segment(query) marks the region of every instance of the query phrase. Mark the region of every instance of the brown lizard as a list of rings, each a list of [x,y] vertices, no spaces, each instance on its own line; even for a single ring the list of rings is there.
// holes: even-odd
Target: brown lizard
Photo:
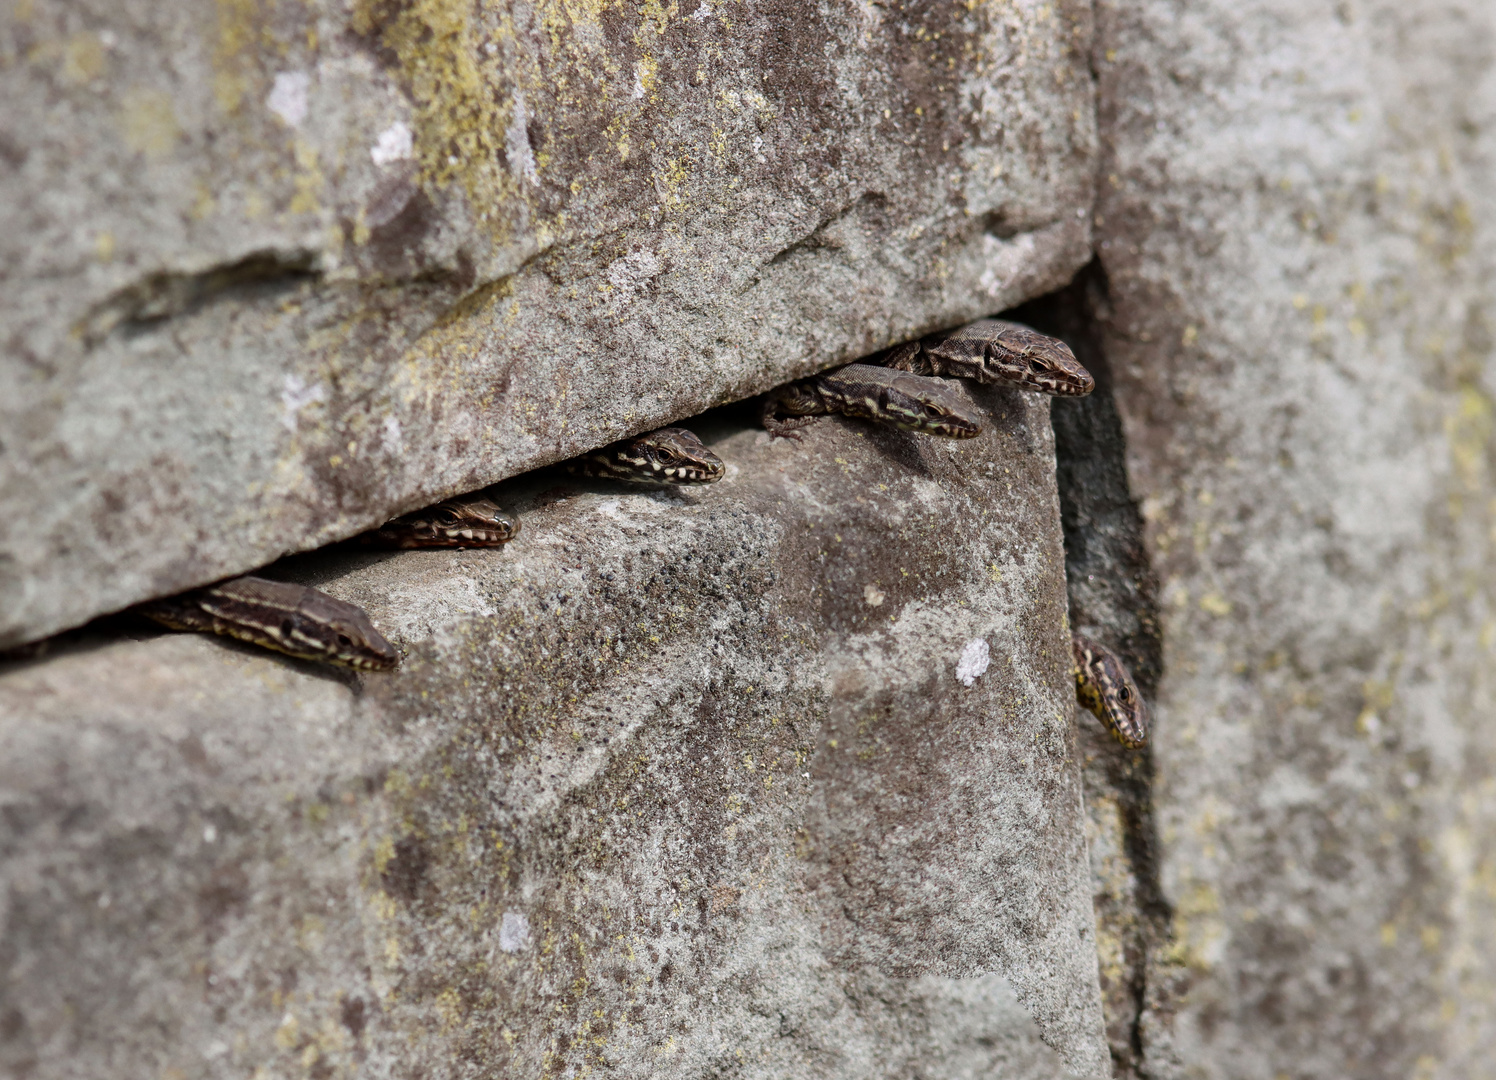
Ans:
[[[633,483],[677,485],[691,485],[717,482],[725,475],[726,466],[692,431],[678,427],[666,427],[587,452],[565,463],[565,469],[575,475]]]
[[[884,366],[917,374],[969,378],[984,383],[1008,382],[1024,389],[1060,396],[1084,396],[1094,389],[1094,378],[1076,359],[1066,343],[1037,332],[1019,323],[985,318],[953,330],[938,333],[894,347],[877,359]]]
[[[1081,703],[1094,714],[1122,745],[1130,749],[1137,749],[1146,745],[1149,735],[1149,717],[1146,705],[1125,666],[1115,654],[1084,635],[1072,632],[1072,647],[1077,696]]]
[[[875,365],[853,364],[776,388],[767,394],[761,413],[762,425],[774,436],[800,438],[793,432],[813,420],[813,416],[837,413],[891,425],[910,431],[957,439],[971,438],[982,432],[982,415],[970,402],[943,381]],[[796,419],[779,420],[780,412]]]
[[[404,549],[443,547],[486,547],[502,545],[515,537],[521,528],[518,518],[504,511],[492,501],[481,497],[448,500],[434,506],[399,517],[378,528],[362,534],[354,539],[360,544]]]
[[[245,576],[136,606],[134,610],[172,629],[213,633],[228,636],[303,659],[338,664],[362,670],[390,670],[399,663],[399,655],[391,644],[378,632],[362,609],[309,587],[251,576]]]

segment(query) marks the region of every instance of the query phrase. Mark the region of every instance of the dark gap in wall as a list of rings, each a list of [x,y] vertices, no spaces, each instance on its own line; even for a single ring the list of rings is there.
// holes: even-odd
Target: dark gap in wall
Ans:
[[[1154,701],[1163,667],[1157,584],[1144,543],[1143,520],[1127,481],[1124,435],[1104,348],[1104,326],[1109,308],[1107,280],[1099,261],[1093,260],[1068,286],[1005,313],[1008,317],[1065,341],[1098,381],[1095,391],[1086,398],[1055,398],[1051,409],[1072,626],[1113,649],[1124,659],[1149,704]],[[1109,804],[1116,805],[1132,895],[1112,895],[1100,884],[1095,898],[1099,932],[1120,940],[1124,970],[1120,983],[1103,973],[1103,991],[1109,1040],[1117,1076],[1138,1076],[1143,1066],[1143,1012],[1159,1002],[1158,990],[1149,986],[1154,959],[1168,943],[1173,914],[1159,883],[1157,828],[1151,795],[1154,769],[1151,750],[1125,751],[1082,711],[1080,747],[1088,808],[1094,814]],[[1097,872],[1098,884],[1114,876]]]
[[[1162,651],[1157,602],[1157,586],[1143,541],[1143,518],[1130,492],[1126,471],[1124,434],[1112,391],[1112,377],[1102,346],[1100,321],[1107,307],[1107,287],[1101,266],[1093,260],[1067,287],[1011,310],[1007,316],[1066,341],[1097,380],[1096,391],[1084,398],[1055,398],[1050,415],[1054,432],[1072,618],[1077,629],[1094,633],[1124,658],[1147,698],[1154,697],[1161,672]]]
[[[167,319],[186,314],[216,300],[234,295],[271,297],[323,279],[312,252],[302,250],[288,251],[266,250],[252,253],[238,260],[194,272],[163,271],[151,274],[117,291],[95,306],[78,326],[85,341],[92,346],[115,329],[136,333],[153,328]]]

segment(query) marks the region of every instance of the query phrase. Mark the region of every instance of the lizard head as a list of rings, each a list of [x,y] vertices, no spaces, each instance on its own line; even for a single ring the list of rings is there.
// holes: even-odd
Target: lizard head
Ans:
[[[1080,634],[1072,634],[1072,647],[1078,699],[1101,721],[1123,746],[1134,750],[1145,745],[1149,734],[1149,718],[1146,704],[1124,665],[1112,652]]]
[[[611,455],[611,478],[630,482],[681,485],[714,483],[725,475],[725,464],[689,430],[677,427],[666,427],[616,444]]]
[[[399,662],[399,652],[380,634],[362,608],[302,585],[246,576],[186,594],[187,608],[212,620],[205,626],[195,619],[163,621],[182,629],[207,629],[307,660],[343,665],[362,670],[392,670]]]
[[[334,662],[362,670],[390,670],[398,664],[399,656],[394,647],[374,627],[364,612],[350,605],[339,605],[352,611],[341,611],[318,620],[316,635],[298,635],[298,644],[307,651],[301,654],[306,658]],[[309,639],[316,642],[319,647],[310,649],[307,644]]]
[[[445,501],[435,506],[400,517],[388,523],[379,530],[380,538],[402,547],[478,547],[502,545],[512,539],[520,530],[520,521],[488,499],[470,498]]]
[[[969,401],[942,381],[932,377],[904,375],[892,380],[884,395],[883,408],[892,423],[905,430],[954,439],[966,439],[980,435],[983,417]]]
[[[1093,376],[1076,359],[1070,347],[1061,341],[1015,323],[1002,323],[1000,332],[988,339],[980,365],[979,380],[983,382],[1008,382],[1025,389],[1058,396],[1083,396],[1091,393],[1095,384]]]

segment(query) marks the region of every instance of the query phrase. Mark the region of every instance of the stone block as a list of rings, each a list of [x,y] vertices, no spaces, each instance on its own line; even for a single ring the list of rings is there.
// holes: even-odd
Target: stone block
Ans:
[[[730,468],[723,482],[696,490],[650,492],[538,473],[495,490],[525,526],[505,550],[380,553],[336,548],[284,561],[273,571],[361,605],[406,655],[395,673],[354,676],[208,636],[96,630],[0,674],[0,1070],[38,1078],[111,1075],[454,1076],[822,1077],[1111,1075],[1102,1021],[1065,621],[1065,581],[1047,400],[1011,391],[972,390],[994,431],[970,442],[948,442],[827,418],[806,429],[804,443],[770,439],[725,410],[698,428]]]
[[[397,514],[758,391],[927,330],[980,317],[1062,283],[1088,258],[1095,141],[1089,4],[919,7],[694,0],[671,6],[370,0],[292,4],[34,0],[10,13],[0,71],[0,255],[8,271],[0,311],[0,648],[346,537]]]

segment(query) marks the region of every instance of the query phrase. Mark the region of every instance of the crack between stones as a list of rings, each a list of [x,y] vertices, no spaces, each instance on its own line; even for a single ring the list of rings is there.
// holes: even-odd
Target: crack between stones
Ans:
[[[1115,649],[1128,663],[1146,699],[1154,701],[1162,672],[1162,645],[1157,582],[1144,542],[1142,516],[1130,493],[1125,462],[1125,441],[1104,348],[1104,331],[1110,313],[1106,276],[1095,258],[1066,287],[1018,307],[1006,315],[1065,340],[1097,379],[1097,391],[1084,399],[1056,399],[1052,407],[1071,623]],[[1099,830],[1097,808],[1114,808],[1121,868],[1099,868],[1093,852],[1093,882],[1126,883],[1116,891],[1099,888],[1095,895],[1098,936],[1108,935],[1122,956],[1121,970],[1108,977],[1103,963],[1103,1006],[1115,1076],[1129,1078],[1175,1076],[1168,1028],[1182,985],[1179,968],[1171,958],[1173,911],[1161,885],[1159,840],[1153,802],[1154,763],[1151,751],[1126,752],[1081,710],[1079,742],[1088,812]]]

